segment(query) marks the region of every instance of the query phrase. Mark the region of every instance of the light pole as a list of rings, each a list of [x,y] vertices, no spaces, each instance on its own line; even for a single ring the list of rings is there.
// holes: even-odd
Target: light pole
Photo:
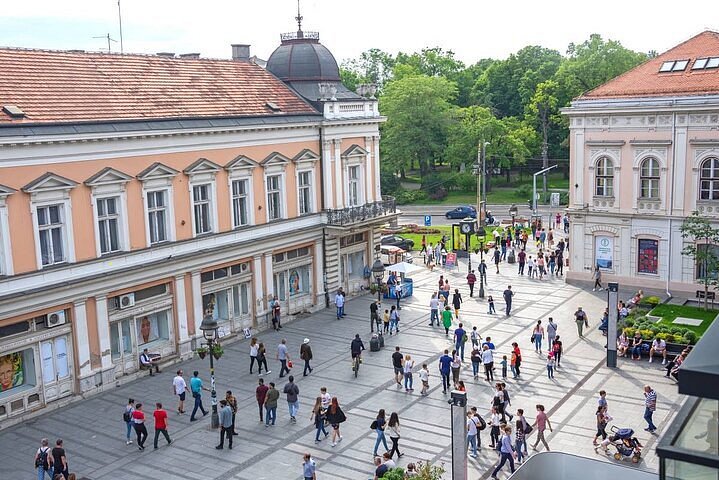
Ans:
[[[483,201],[484,213],[483,217],[486,223],[487,205],[487,195],[486,172],[486,146],[491,144],[489,142],[482,142],[482,168],[481,172],[482,176],[483,192]]]
[[[485,242],[486,232],[484,226],[480,226],[475,234],[479,237],[480,247],[480,267],[483,260],[484,240]],[[485,295],[483,275],[480,271],[480,286],[478,294],[479,298],[484,298]]]
[[[208,343],[210,362],[211,388],[211,404],[212,408],[211,423],[211,428],[215,429],[219,427],[219,420],[217,406],[217,397],[215,384],[214,365],[214,347],[219,346],[218,339],[218,322],[212,318],[212,315],[205,315],[199,328],[203,331],[203,336]]]
[[[377,285],[377,299],[378,303],[381,303],[381,286],[384,275],[385,269],[384,265],[380,257],[377,257],[373,264],[371,268],[372,274],[374,275]]]
[[[559,165],[555,165],[550,167],[543,169],[533,174],[533,195],[532,212],[533,216],[537,216],[537,201],[536,182],[537,176],[547,172],[557,167]]]

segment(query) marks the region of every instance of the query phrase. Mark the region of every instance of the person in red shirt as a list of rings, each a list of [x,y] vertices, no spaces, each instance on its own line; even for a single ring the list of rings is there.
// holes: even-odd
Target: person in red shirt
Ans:
[[[144,423],[145,419],[144,411],[143,413],[142,408],[142,404],[138,402],[135,406],[135,410],[132,412],[132,420],[133,424],[137,437],[137,444],[140,451],[145,450],[144,443],[147,439],[148,433]]]
[[[154,449],[158,449],[158,440],[161,432],[164,436],[169,446],[172,442],[167,431],[167,426],[168,416],[166,410],[163,409],[162,403],[157,402],[156,405],[156,409],[153,414],[155,425],[154,445]]]
[[[515,356],[515,367],[516,377],[520,376],[520,367],[522,360],[520,348],[519,349],[518,343],[514,342],[513,344],[512,342],[513,349],[513,353]]]
[[[263,422],[263,407],[265,400],[266,395],[269,388],[264,382],[263,378],[260,378],[258,387],[256,389],[256,398],[259,408],[259,414],[260,422]]]

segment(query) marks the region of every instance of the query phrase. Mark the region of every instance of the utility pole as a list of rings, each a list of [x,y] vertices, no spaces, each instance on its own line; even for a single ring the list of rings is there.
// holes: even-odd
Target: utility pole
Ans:
[[[532,208],[532,212],[533,216],[537,214],[537,193],[536,180],[538,175],[544,174],[549,171],[557,167],[559,165],[554,165],[543,169],[533,174],[533,191]]]
[[[122,0],[118,0],[118,9],[119,25],[119,29],[120,45],[121,53],[124,53],[123,37],[122,26],[121,2],[121,1]]]
[[[482,180],[483,186],[484,216],[486,220],[487,208],[487,181],[486,176],[487,172],[486,165],[486,146],[491,143],[486,141],[482,143]]]

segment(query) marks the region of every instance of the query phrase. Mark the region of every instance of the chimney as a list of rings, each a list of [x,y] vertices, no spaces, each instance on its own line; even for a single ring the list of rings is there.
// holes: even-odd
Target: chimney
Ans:
[[[160,52],[156,53],[157,56],[167,58],[174,58],[175,56],[176,55],[172,52]]]
[[[232,44],[232,59],[236,61],[246,62],[250,61],[250,44]]]
[[[180,54],[179,57],[183,59],[199,59],[200,57],[200,53],[186,53],[184,54]]]

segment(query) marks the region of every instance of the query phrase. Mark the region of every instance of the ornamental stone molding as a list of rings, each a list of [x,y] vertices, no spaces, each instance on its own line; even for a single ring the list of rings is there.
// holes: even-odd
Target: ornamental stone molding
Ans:
[[[620,232],[618,228],[612,226],[606,225],[593,225],[588,228],[589,232],[594,235],[598,233],[607,233],[611,234],[615,236],[619,236]]]

